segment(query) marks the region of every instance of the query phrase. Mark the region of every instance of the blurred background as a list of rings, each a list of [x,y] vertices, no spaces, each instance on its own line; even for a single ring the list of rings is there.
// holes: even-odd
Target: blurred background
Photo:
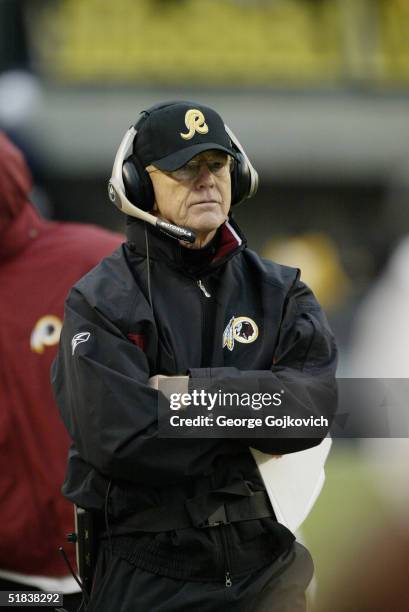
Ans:
[[[24,150],[35,178],[34,201],[44,215],[54,219],[91,222],[122,231],[125,219],[109,202],[106,187],[116,150],[128,126],[136,121],[140,111],[163,99],[192,99],[215,107],[240,139],[261,177],[257,198],[236,209],[236,217],[248,237],[249,245],[265,256],[302,269],[302,278],[312,287],[325,308],[340,346],[340,376],[409,377],[406,355],[409,338],[406,307],[409,302],[409,247],[406,238],[409,226],[409,0],[137,0],[0,0],[0,126]],[[374,464],[379,449],[357,442],[337,441],[328,464],[327,486],[303,530],[317,564],[317,605],[339,589],[339,570],[348,571],[352,559],[393,523],[400,535],[403,509],[408,510],[407,448],[392,463]],[[363,611],[363,603],[339,609]]]

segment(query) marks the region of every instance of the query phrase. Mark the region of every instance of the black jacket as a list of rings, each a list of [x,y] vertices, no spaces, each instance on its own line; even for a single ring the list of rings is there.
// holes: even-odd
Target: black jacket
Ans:
[[[187,249],[139,222],[130,223],[127,242],[77,283],[67,299],[59,354],[53,368],[53,386],[63,419],[73,441],[63,493],[78,505],[102,513],[107,502],[110,520],[117,521],[131,513],[149,512],[157,506],[175,512],[177,506],[200,504],[212,509],[230,497],[226,489],[244,484],[252,492],[265,489],[248,448],[252,446],[268,453],[289,453],[316,445],[321,439],[281,439],[276,436],[266,439],[164,439],[157,436],[157,392],[148,386],[148,378],[158,373],[168,375],[187,374],[214,378],[255,375],[267,377],[274,383],[291,381],[293,392],[300,395],[303,415],[334,411],[335,403],[335,382],[336,348],[325,318],[311,291],[299,280],[299,271],[263,260],[245,246],[245,240],[233,220],[223,226],[211,244],[199,253]],[[232,524],[222,528],[173,530],[157,533],[142,533],[113,538],[122,555],[143,569],[178,578],[222,580],[227,567],[233,576],[246,573],[270,562],[292,543],[293,535],[271,517]],[[258,325],[257,340],[223,347],[223,335],[232,317],[248,317]]]

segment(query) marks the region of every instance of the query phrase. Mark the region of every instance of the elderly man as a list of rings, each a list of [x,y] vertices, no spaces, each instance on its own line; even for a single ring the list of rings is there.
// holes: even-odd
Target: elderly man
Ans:
[[[326,320],[310,290],[299,279],[299,271],[263,260],[247,248],[245,238],[230,214],[230,206],[254,194],[257,176],[240,144],[215,111],[198,103],[166,102],[144,111],[138,123],[127,132],[118,150],[110,183],[110,197],[128,216],[127,243],[76,284],[68,297],[59,355],[54,365],[53,382],[60,410],[73,442],[63,491],[70,500],[94,513],[99,535],[99,553],[89,610],[177,612],[182,610],[298,612],[305,609],[304,593],[313,573],[310,556],[287,528],[277,522],[249,446],[273,454],[283,454],[315,446],[321,438],[281,438],[276,434],[259,439],[223,438],[166,438],[158,432],[158,392],[148,383],[153,376],[190,376],[194,381],[204,377],[222,383],[224,379],[262,380],[267,384],[289,385],[301,414],[308,415],[332,411],[335,400],[334,376],[336,351]]]

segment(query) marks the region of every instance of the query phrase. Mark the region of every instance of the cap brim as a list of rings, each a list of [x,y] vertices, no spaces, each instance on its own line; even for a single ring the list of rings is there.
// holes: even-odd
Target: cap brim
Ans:
[[[160,170],[167,171],[173,171],[183,166],[195,156],[202,152],[210,150],[217,150],[222,151],[237,159],[237,155],[233,150],[218,144],[209,142],[207,143],[199,144],[186,148],[180,150],[156,161],[152,161],[151,163]]]

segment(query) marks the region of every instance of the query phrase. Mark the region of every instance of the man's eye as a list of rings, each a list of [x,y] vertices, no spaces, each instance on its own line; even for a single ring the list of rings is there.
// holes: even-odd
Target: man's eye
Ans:
[[[210,163],[209,164],[210,169],[215,171],[220,170],[225,166],[225,162],[219,161],[215,161]]]

